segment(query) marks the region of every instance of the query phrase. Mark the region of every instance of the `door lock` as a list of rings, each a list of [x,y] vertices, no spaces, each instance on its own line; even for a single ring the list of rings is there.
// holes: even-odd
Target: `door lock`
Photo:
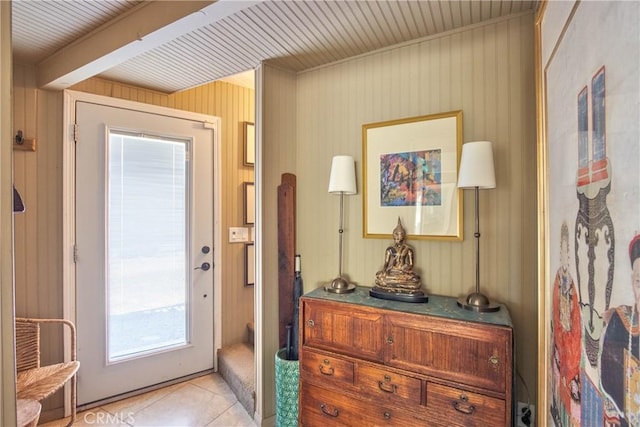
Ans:
[[[203,262],[200,266],[194,268],[194,270],[196,270],[200,269],[204,271],[208,271],[211,267],[210,263],[207,262]]]

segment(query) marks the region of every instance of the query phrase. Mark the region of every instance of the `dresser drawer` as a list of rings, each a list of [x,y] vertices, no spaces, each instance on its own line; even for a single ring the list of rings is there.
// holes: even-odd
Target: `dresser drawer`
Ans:
[[[424,316],[400,315],[388,315],[385,332],[387,345],[385,363],[392,366],[504,394],[510,387],[510,372],[512,368],[511,351],[512,346],[511,329],[446,319],[429,318]]]
[[[301,375],[314,377],[318,380],[330,382],[334,386],[353,385],[354,377],[354,364],[353,362],[317,353],[309,350],[306,350],[301,353],[300,365]]]
[[[301,314],[302,345],[326,350],[373,361],[382,361],[383,355],[383,315],[378,311],[346,305],[330,304],[320,301],[302,299]]]
[[[429,425],[426,419],[419,418],[404,409],[378,402],[355,398],[343,393],[337,393],[305,383],[301,388],[301,402],[300,421],[303,426],[315,427],[338,426],[358,427],[389,426],[401,426],[414,427],[420,425]]]
[[[411,405],[416,406],[420,405],[422,401],[421,397],[422,381],[419,379],[404,375],[395,373],[368,365],[358,364],[357,371],[357,379],[356,384],[362,392],[374,398],[391,402],[403,405]]]
[[[507,420],[505,401],[466,391],[429,382],[426,389],[427,412],[436,415],[433,424],[447,426],[482,427],[503,427],[510,424],[510,420]]]

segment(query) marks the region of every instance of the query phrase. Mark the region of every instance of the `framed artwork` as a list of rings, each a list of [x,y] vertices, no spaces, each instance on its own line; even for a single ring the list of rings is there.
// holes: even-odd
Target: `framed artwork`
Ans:
[[[640,189],[640,127],[640,31],[637,24],[640,8],[639,2],[544,2],[536,20],[538,116],[539,208],[539,293],[538,419],[551,426],[614,425],[640,425],[640,365],[638,307],[640,300]]]
[[[243,134],[244,144],[244,165],[249,166],[254,166],[255,162],[255,128],[254,123],[250,122],[244,122],[244,130]]]
[[[462,110],[444,113],[368,124],[362,126],[363,152],[363,237],[368,238],[390,238],[399,217],[410,239],[462,240],[462,196],[456,185],[462,144]]]
[[[255,222],[255,189],[254,182],[243,182],[244,206],[244,225],[253,225]]]
[[[254,243],[244,244],[245,273],[245,286],[254,285],[255,281],[255,260]]]

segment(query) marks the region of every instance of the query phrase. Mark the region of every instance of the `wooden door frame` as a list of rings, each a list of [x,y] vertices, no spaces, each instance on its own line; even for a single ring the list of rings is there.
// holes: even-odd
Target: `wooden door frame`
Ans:
[[[0,142],[0,185],[0,315],[1,319],[0,336],[0,425],[16,425],[15,360],[14,331],[14,288],[13,265],[13,195],[12,191],[13,173],[13,70],[11,36],[11,2],[0,2],[0,43],[1,47],[0,52]]]

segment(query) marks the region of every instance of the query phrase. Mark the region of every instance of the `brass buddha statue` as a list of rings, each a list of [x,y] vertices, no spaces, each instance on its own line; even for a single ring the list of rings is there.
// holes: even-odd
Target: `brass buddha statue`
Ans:
[[[420,276],[415,273],[413,269],[414,257],[414,252],[412,248],[406,244],[406,232],[399,217],[398,221],[396,228],[393,231],[394,244],[386,249],[385,254],[384,267],[376,273],[375,286],[369,294],[374,297],[411,302],[426,302],[426,297],[421,290],[421,281]]]

